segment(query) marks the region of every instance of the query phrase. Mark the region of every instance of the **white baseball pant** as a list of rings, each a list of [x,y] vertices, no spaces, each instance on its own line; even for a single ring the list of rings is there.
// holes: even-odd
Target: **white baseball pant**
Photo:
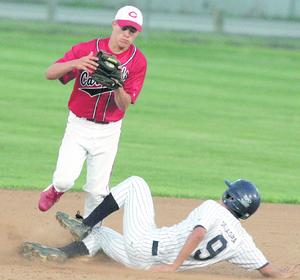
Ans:
[[[87,217],[109,192],[108,185],[113,165],[117,151],[121,130],[122,120],[106,124],[98,124],[78,117],[70,111],[65,132],[59,152],[56,168],[53,177],[53,184],[58,192],[65,192],[71,189],[82,170],[85,159],[87,164],[87,173],[86,182],[83,188],[86,192],[86,196],[84,210],[84,216]]]

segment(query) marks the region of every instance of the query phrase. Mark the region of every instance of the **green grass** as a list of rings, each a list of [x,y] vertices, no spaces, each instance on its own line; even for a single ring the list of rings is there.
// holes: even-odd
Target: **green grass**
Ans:
[[[217,199],[224,189],[223,179],[249,178],[259,186],[264,201],[294,203],[300,203],[299,169],[300,163],[299,143],[300,139],[299,95],[300,89],[299,71],[300,59],[300,40],[290,39],[225,36],[209,34],[177,33],[161,33],[149,33],[145,38],[141,38],[136,42],[148,58],[148,72],[143,91],[135,106],[130,107],[123,125],[123,130],[111,183],[112,185],[131,175],[140,175],[148,181],[155,195],[164,196],[207,198]],[[100,35],[108,35],[110,30],[99,27],[50,24],[39,22],[17,22],[0,20],[0,71],[1,92],[0,97],[0,171],[0,186],[4,188],[20,188],[41,189],[48,185],[55,167],[59,145],[65,128],[67,113],[67,103],[72,85],[62,86],[58,82],[44,80],[44,70],[75,43],[89,40]],[[85,170],[73,189],[80,190],[85,178]]]

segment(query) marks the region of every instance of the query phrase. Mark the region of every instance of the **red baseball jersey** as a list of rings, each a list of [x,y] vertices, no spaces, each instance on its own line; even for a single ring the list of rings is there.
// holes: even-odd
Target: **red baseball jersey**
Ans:
[[[87,71],[75,69],[60,78],[60,81],[64,84],[75,78],[73,90],[70,97],[68,105],[70,110],[76,115],[83,118],[94,119],[95,121],[114,122],[123,118],[125,113],[118,108],[114,100],[114,91],[107,88],[95,82]],[[134,104],[141,91],[144,81],[146,73],[147,65],[146,59],[140,50],[136,46],[132,44],[129,49],[119,54],[116,54],[111,51],[108,44],[109,38],[103,39],[95,39],[88,42],[83,42],[74,46],[61,58],[56,61],[58,63],[65,62],[80,58],[88,55],[92,50],[95,54],[101,50],[114,55],[120,62],[122,66],[121,74],[124,81],[124,89],[131,97],[131,103]]]

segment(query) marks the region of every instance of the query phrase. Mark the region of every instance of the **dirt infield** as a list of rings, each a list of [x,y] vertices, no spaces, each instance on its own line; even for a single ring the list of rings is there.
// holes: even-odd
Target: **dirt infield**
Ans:
[[[67,193],[54,208],[45,213],[41,213],[37,208],[39,193],[31,191],[20,191],[0,190],[1,201],[0,212],[0,280],[80,280],[99,280],[146,279],[173,280],[182,279],[193,280],[210,279],[214,280],[225,279],[249,279],[262,278],[258,272],[249,272],[227,263],[218,264],[201,270],[176,273],[157,273],[127,269],[111,260],[102,253],[93,258],[86,257],[70,260],[64,264],[46,263],[28,260],[19,255],[19,246],[24,241],[34,241],[53,246],[61,246],[71,241],[71,235],[65,230],[59,226],[54,217],[56,211],[61,210],[70,213],[75,213],[77,209],[82,209],[84,193]],[[285,205],[263,204],[255,216],[244,222],[244,225],[270,261],[283,266],[300,263],[300,205]],[[180,199],[154,198],[156,217],[158,226],[169,225],[179,222],[195,207],[200,203],[196,200]],[[104,224],[121,231],[122,221],[122,211],[112,215]],[[300,275],[298,275],[292,279],[300,279]]]

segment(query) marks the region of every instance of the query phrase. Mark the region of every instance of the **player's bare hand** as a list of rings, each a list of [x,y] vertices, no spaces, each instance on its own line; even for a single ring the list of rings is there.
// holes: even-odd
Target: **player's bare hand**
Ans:
[[[162,264],[160,265],[156,265],[150,268],[150,271],[157,272],[175,272],[176,270],[175,266],[172,264]]]
[[[277,267],[270,263],[268,263],[268,264],[260,269],[258,270],[261,272],[263,276],[267,277],[278,278],[289,278],[294,276],[300,272],[300,264],[288,267],[283,267],[281,268]]]
[[[91,73],[96,70],[98,65],[97,60],[98,62],[98,58],[96,55],[95,57],[92,51],[89,54],[89,55],[82,57],[79,59],[73,61],[74,64],[73,65],[74,68],[80,70],[84,70],[90,73]]]
[[[280,268],[281,278],[290,278],[297,275],[298,273],[299,275],[300,269],[300,264],[295,265],[290,267],[286,267],[281,269]]]

